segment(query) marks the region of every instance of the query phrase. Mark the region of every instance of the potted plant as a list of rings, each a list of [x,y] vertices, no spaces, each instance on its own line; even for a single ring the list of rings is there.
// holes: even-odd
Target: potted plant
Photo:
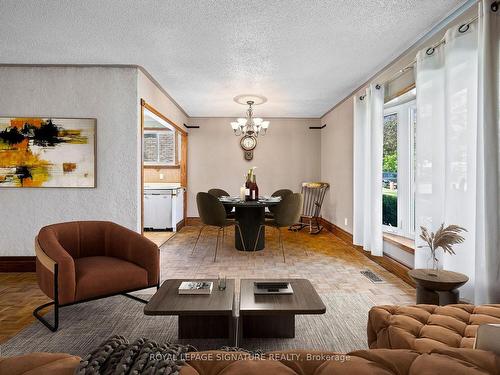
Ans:
[[[460,233],[468,231],[466,229],[457,225],[450,225],[445,227],[445,223],[442,223],[438,230],[430,233],[426,227],[421,226],[421,231],[420,238],[427,243],[426,244],[418,247],[429,247],[431,253],[432,269],[429,269],[429,275],[437,276],[439,259],[436,256],[436,250],[441,247],[445,253],[449,253],[451,256],[455,254],[453,247],[455,245],[464,242],[465,238],[460,235]]]

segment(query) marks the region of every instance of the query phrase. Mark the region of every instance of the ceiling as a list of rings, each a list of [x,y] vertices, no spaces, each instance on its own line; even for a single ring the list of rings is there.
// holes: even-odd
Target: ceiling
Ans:
[[[254,110],[259,116],[288,117],[319,117],[467,0],[331,0],[212,0],[142,0],[96,0],[78,1],[0,0],[0,63],[47,64],[131,64],[143,66],[191,117],[241,116],[245,108],[231,101],[235,95],[251,93],[267,96],[268,102]]]

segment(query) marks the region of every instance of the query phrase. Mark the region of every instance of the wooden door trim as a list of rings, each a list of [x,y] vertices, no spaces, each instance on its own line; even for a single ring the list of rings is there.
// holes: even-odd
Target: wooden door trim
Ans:
[[[144,165],[144,152],[143,148],[144,138],[144,109],[146,109],[170,124],[181,134],[181,158],[180,165],[174,168],[180,168],[181,182],[180,180],[181,186],[185,188],[184,197],[184,206],[183,219],[185,222],[187,215],[187,190],[188,186],[187,175],[187,161],[188,133],[174,122],[150,105],[143,99],[141,97],[140,102],[140,143],[141,187],[140,186],[141,196],[140,200],[141,204],[141,218],[140,222],[142,235],[144,232],[144,173],[146,167]],[[151,166],[154,168],[158,168],[158,166]]]
[[[178,125],[173,121],[164,115],[152,106],[147,103],[144,99],[141,99],[141,106],[146,109],[153,113],[157,116],[159,117],[170,124],[183,135],[187,135],[187,132]],[[143,130],[145,126],[142,125]],[[143,117],[142,119],[142,123],[143,125]]]

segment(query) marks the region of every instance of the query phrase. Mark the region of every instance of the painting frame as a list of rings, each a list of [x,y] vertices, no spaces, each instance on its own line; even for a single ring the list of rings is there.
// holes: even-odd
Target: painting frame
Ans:
[[[88,165],[91,167],[92,172],[90,178],[92,182],[85,184],[66,184],[52,185],[42,184],[39,186],[14,186],[11,184],[5,184],[0,180],[0,189],[64,189],[93,189],[97,188],[97,133],[98,129],[97,124],[97,118],[92,117],[57,116],[35,115],[13,115],[0,115],[0,132],[6,120],[24,119],[49,120],[54,121],[56,125],[58,121],[71,122],[85,121],[90,123],[90,127],[86,128],[91,132],[86,137],[92,145],[88,147],[92,160]],[[2,159],[0,155],[0,171],[2,168]]]

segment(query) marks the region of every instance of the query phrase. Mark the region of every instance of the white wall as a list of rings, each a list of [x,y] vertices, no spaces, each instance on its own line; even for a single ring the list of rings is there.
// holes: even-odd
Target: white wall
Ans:
[[[144,73],[139,69],[137,69],[137,96],[136,100],[138,132],[139,139],[142,139],[142,134],[140,134],[141,126],[141,115],[140,113],[141,109],[140,100],[142,99],[157,110],[163,115],[172,121],[181,128],[183,128],[183,124],[188,123],[188,118],[185,112],[167,95]],[[160,173],[168,178],[164,182],[169,181],[174,170],[156,169],[148,169],[145,173],[145,181],[152,181],[159,182]],[[143,198],[139,192],[137,205],[140,208],[143,202]],[[174,179],[175,183],[179,181],[180,172],[175,169],[176,174]],[[138,156],[141,152],[141,146],[138,142],[137,149]],[[138,176],[137,186],[140,186],[142,176]],[[138,168],[142,168],[140,155],[138,161]],[[142,226],[139,218],[138,227]],[[188,136],[188,150],[190,148]],[[188,185],[189,187],[189,178]]]
[[[138,187],[136,183],[139,173],[136,150],[138,142],[136,96],[137,70],[132,68],[66,67],[0,67],[0,116],[37,116],[97,118],[97,188],[82,189],[74,188],[0,188],[0,256],[19,255],[34,255],[33,242],[35,235],[42,226],[62,221],[94,219],[111,220],[130,228],[137,229],[138,211],[137,201]]]
[[[401,249],[397,246],[387,241],[384,241],[383,246],[383,252],[391,257],[396,260],[410,268],[414,268],[414,255],[408,252]]]
[[[353,102],[351,97],[321,119],[321,124],[326,124],[325,128],[321,130],[321,180],[330,183],[330,188],[326,195],[322,210],[322,216],[329,221],[352,234],[353,202],[353,189],[352,185],[353,177]],[[347,225],[344,224],[347,218]]]
[[[140,98],[144,99],[149,104],[180,127],[183,127],[183,124],[188,122],[188,116],[174,103],[172,99],[156,86],[154,82],[149,79],[139,68],[137,71],[137,89],[138,109],[140,109]],[[140,122],[140,115],[139,120]]]
[[[235,137],[229,124],[232,119],[226,118],[194,118],[189,121],[193,125],[199,125],[200,129],[191,129],[189,136],[188,161],[188,217],[199,217],[195,198],[197,192],[217,187],[226,190],[232,195],[239,195],[239,189],[244,183],[244,175],[250,167],[257,166],[256,174],[260,195],[268,195],[281,188],[289,188],[295,191],[300,191],[300,184],[305,181],[317,181],[320,177],[320,160],[321,138],[321,130],[310,130],[308,126],[319,126],[319,119],[295,119],[273,118],[267,135],[259,137],[253,160],[249,161],[244,160],[243,153],[239,143],[240,137]]]

